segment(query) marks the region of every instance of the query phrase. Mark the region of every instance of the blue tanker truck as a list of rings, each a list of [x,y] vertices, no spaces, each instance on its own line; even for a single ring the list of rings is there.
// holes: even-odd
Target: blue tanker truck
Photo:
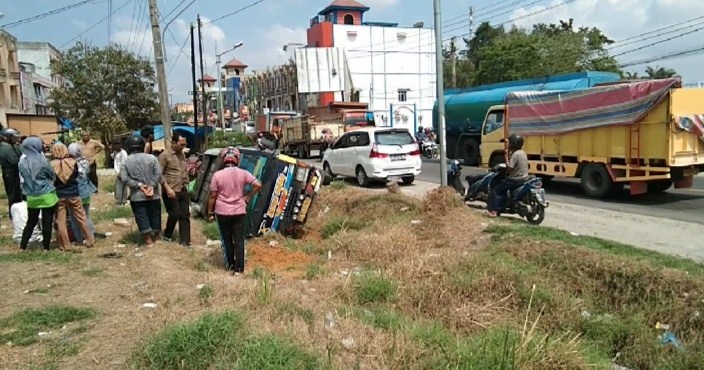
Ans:
[[[615,82],[621,78],[618,74],[603,72],[581,72],[484,85],[463,89],[449,89],[444,92],[447,152],[449,158],[463,159],[466,166],[474,166],[480,163],[480,156],[479,146],[481,142],[481,127],[490,106],[504,104],[506,93],[519,91],[554,90],[577,90]],[[438,127],[437,114],[437,100],[433,110],[433,128],[437,131]]]

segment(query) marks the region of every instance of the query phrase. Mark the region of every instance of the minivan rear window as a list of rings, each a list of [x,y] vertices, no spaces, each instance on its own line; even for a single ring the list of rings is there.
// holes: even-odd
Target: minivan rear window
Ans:
[[[414,139],[407,130],[392,130],[390,131],[383,131],[375,133],[375,141],[377,145],[408,145],[414,143]]]

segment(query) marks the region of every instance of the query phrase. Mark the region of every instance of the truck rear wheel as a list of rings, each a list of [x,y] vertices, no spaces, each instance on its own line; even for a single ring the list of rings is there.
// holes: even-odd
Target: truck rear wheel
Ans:
[[[604,165],[595,163],[591,163],[586,165],[581,172],[581,187],[588,196],[598,198],[603,198],[613,193],[614,184],[609,174]]]
[[[473,138],[469,138],[462,141],[460,145],[460,154],[463,160],[465,165],[470,166],[475,166],[478,164],[479,150],[479,144],[477,140]]]

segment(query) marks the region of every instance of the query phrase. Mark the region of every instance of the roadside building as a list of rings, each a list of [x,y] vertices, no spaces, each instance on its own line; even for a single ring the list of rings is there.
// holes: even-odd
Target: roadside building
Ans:
[[[21,93],[20,73],[17,54],[17,42],[16,38],[4,30],[0,29],[0,123],[3,127],[7,126],[7,113],[21,113],[22,104]]]

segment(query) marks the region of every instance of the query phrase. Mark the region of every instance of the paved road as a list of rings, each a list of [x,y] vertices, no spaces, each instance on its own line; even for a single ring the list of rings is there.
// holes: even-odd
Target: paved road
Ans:
[[[704,224],[704,177],[695,177],[693,189],[672,189],[662,194],[631,197],[627,189],[612,198],[604,200],[597,200],[586,197],[582,191],[578,180],[574,179],[560,180],[554,180],[544,185],[551,201],[625,212],[689,222]],[[436,161],[425,161],[423,166],[421,175],[416,179],[440,184],[440,164]],[[485,173],[485,170],[473,167],[463,167],[463,181],[465,176]]]

